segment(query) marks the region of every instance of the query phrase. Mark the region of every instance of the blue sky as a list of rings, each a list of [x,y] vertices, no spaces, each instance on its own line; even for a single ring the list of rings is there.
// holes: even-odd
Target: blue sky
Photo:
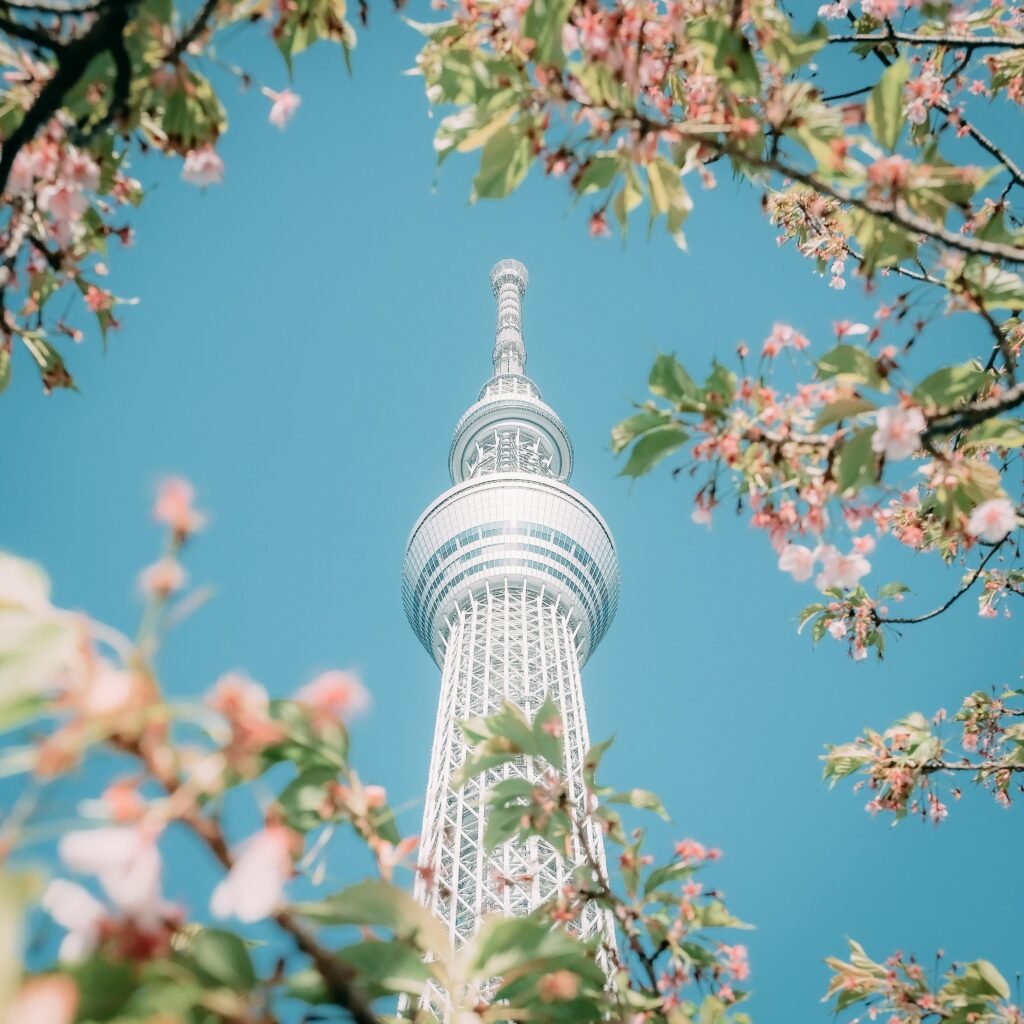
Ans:
[[[867,319],[876,302],[829,289],[792,250],[778,248],[753,191],[723,177],[716,191],[698,194],[684,255],[667,238],[591,241],[586,235],[586,209],[571,209],[564,186],[534,177],[508,202],[467,206],[472,161],[452,159],[437,176],[420,80],[400,75],[413,63],[418,37],[382,6],[360,40],[352,79],[334,49],[318,48],[298,61],[296,85],[304,104],[284,135],[266,124],[267,101],[227,86],[232,126],[222,145],[227,183],[204,194],[178,181],[176,168],[148,159],[134,168],[146,185],[158,185],[135,220],[137,244],[109,259],[117,293],[141,298],[103,356],[94,337],[70,354],[82,393],[42,397],[23,359],[0,406],[3,545],[50,568],[58,601],[130,630],[139,614],[133,576],[155,556],[161,536],[147,518],[153,486],[167,472],[190,476],[213,523],[186,560],[193,581],[215,586],[216,599],[179,630],[162,658],[163,678],[176,695],[200,694],[223,670],[242,668],[283,696],[324,666],[354,666],[374,693],[374,709],[353,731],[362,777],[387,786],[409,832],[418,831],[440,675],[405,623],[398,591],[407,531],[426,504],[445,487],[450,430],[489,374],[494,312],[487,272],[499,257],[518,257],[531,271],[524,318],[531,374],[571,431],[577,453],[573,484],[602,511],[618,541],[624,584],[618,619],[584,671],[592,737],[618,735],[606,769],[607,781],[662,792],[674,823],[654,829],[656,844],[691,835],[726,851],[709,882],[725,890],[736,913],[758,926],[749,936],[757,1021],[825,1020],[823,956],[842,952],[850,935],[880,958],[893,950],[993,960],[1009,975],[1022,966],[1018,898],[1001,878],[1023,837],[1019,805],[1007,811],[971,791],[941,829],[871,820],[849,789],[829,793],[819,778],[822,743],[850,739],[865,725],[883,726],[912,709],[952,708],[969,689],[1015,682],[1021,669],[1017,624],[979,620],[972,599],[892,645],[886,662],[852,665],[836,643],[812,652],[793,619],[814,594],[778,572],[766,540],[723,511],[710,532],[689,522],[691,489],[664,471],[630,486],[608,448],[608,429],[645,395],[645,378],[656,350],[674,350],[696,367],[730,355],[739,339],[758,346],[776,320],[791,322],[825,349],[834,319]],[[942,599],[959,578],[883,545],[874,557],[874,579],[905,578],[916,590],[910,607],[924,611]],[[967,357],[982,340],[967,320],[931,334],[927,359]],[[188,853],[170,870],[169,894],[202,909],[197,878],[212,877],[202,855]],[[366,867],[342,848],[331,865],[336,880],[354,880]],[[256,56],[266,85],[283,86],[283,70]],[[83,794],[88,777],[62,783],[66,800]],[[246,50],[227,45],[225,59],[246,60]]]

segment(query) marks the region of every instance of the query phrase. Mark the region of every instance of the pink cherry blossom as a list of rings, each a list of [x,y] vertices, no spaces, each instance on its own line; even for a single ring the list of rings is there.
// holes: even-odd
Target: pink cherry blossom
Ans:
[[[868,325],[861,323],[855,323],[847,320],[833,322],[833,329],[837,339],[841,339],[845,337],[856,336],[866,334],[871,330]]]
[[[675,852],[676,856],[685,861],[701,861],[709,856],[707,848],[699,842],[690,838],[686,838],[675,844]]]
[[[823,564],[822,570],[816,578],[815,583],[818,588],[823,591],[835,588],[850,589],[857,587],[861,578],[870,572],[871,565],[863,556],[855,551],[843,556],[833,545],[825,545],[818,549],[817,554]]]
[[[265,88],[263,91],[265,96],[273,102],[268,118],[271,124],[280,129],[284,128],[297,110],[301,103],[301,98],[288,88],[278,92]]]
[[[966,525],[967,533],[989,543],[995,543],[1000,541],[1019,525],[1020,520],[1012,503],[1005,496],[988,500],[979,505],[971,512]]]
[[[186,182],[202,187],[223,183],[224,163],[211,144],[207,144],[201,148],[189,151],[186,156],[183,167],[182,177]]]
[[[270,718],[269,709],[270,701],[266,690],[261,684],[242,674],[233,672],[220,676],[206,700],[207,704],[226,719],[232,730],[232,739],[228,754],[236,760],[258,752],[268,745],[279,741],[284,736],[281,726]]]
[[[205,517],[193,507],[195,492],[190,482],[180,477],[173,477],[163,480],[158,488],[157,495],[152,514],[156,521],[165,524],[182,537],[200,530],[205,524]]]
[[[108,292],[99,288],[94,285],[89,285],[86,291],[84,298],[86,305],[91,312],[96,313],[107,311],[112,308],[114,301],[113,296]]]
[[[65,975],[54,974],[27,979],[18,989],[4,1019],[6,1024],[71,1024],[75,1017],[79,999],[78,987],[71,978]]]
[[[698,496],[691,514],[691,519],[695,524],[711,527],[713,519],[713,515],[711,502]]]
[[[132,672],[119,669],[104,659],[97,659],[89,675],[81,679],[74,695],[74,703],[77,710],[86,718],[107,717],[117,715],[141,704],[145,696],[144,687],[139,676]]]
[[[827,628],[829,633],[834,639],[839,640],[843,639],[849,631],[845,620],[837,619],[829,623]]]
[[[598,210],[591,215],[589,219],[588,226],[589,233],[591,237],[608,237],[612,234],[608,225],[605,214],[603,210]]]
[[[876,542],[873,536],[867,535],[853,537],[852,544],[855,551],[859,554],[865,555],[870,553],[876,548]]]
[[[139,586],[143,593],[152,596],[165,597],[182,588],[186,582],[187,576],[184,569],[178,561],[170,556],[166,556],[142,570],[139,576]]]
[[[265,828],[251,837],[243,844],[231,869],[212,894],[210,907],[214,916],[220,918],[234,917],[246,924],[271,916],[281,903],[285,885],[293,873],[293,854],[302,840],[294,832],[280,824],[268,824]]]
[[[98,188],[100,179],[99,167],[89,154],[80,151],[70,146],[64,157],[63,172],[67,179],[85,190],[94,191]]]
[[[346,720],[366,710],[370,703],[370,695],[357,676],[349,672],[334,670],[323,673],[299,690],[295,696],[295,700],[308,706],[319,716],[331,719]]]
[[[376,844],[375,851],[381,876],[386,881],[391,881],[394,868],[404,861],[415,848],[419,841],[419,836],[411,836],[401,840],[396,845],[384,840]]]
[[[537,995],[541,1002],[546,1003],[559,1002],[573,999],[577,996],[580,985],[580,978],[570,970],[561,969],[542,975],[537,981]]]
[[[82,886],[64,879],[53,879],[42,894],[41,907],[58,924],[67,930],[59,949],[59,960],[69,963],[78,962],[90,956],[98,944],[101,928],[108,915],[105,906]]]
[[[69,832],[60,840],[58,851],[62,862],[72,871],[95,876],[108,896],[118,909],[142,921],[152,922],[163,914],[165,905],[162,899],[160,881],[162,862],[153,829],[140,824],[129,826],[112,826]]]
[[[816,559],[815,553],[806,546],[794,544],[786,544],[781,550],[778,561],[778,568],[782,571],[790,573],[795,581],[800,582],[806,581],[812,575]]]
[[[877,413],[877,428],[871,439],[872,450],[884,454],[887,460],[897,460],[907,458],[921,447],[921,436],[927,425],[922,411],[916,407],[891,406],[880,409]]]
[[[750,972],[747,947],[741,944],[730,946],[722,944],[719,951],[725,956],[727,969],[737,981],[743,981],[749,978]]]

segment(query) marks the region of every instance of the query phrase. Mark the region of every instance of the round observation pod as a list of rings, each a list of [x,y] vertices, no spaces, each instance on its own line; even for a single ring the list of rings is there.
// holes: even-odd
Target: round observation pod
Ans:
[[[422,515],[411,531],[403,567],[403,602],[410,625],[439,666],[443,664],[445,641],[451,616],[466,597],[504,585],[525,585],[529,591],[555,599],[571,620],[581,666],[604,635],[617,609],[620,581],[617,555],[610,531],[599,513],[575,491],[557,480],[532,473],[499,473],[466,480],[441,495]]]

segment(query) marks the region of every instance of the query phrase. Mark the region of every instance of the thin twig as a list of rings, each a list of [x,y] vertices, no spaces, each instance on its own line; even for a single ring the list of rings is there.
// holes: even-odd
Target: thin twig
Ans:
[[[167,53],[164,59],[169,63],[176,63],[187,50],[190,45],[195,42],[206,28],[218,5],[221,0],[205,0],[204,4]]]
[[[66,44],[49,32],[43,29],[21,23],[0,15],[0,30],[10,36],[31,43],[37,47],[59,53],[64,49]]]
[[[879,624],[918,624],[934,618],[942,614],[970,590],[980,577],[985,567],[1005,542],[1006,538],[993,546],[966,583],[941,606],[922,616],[911,618],[894,618],[875,616],[875,621]]]
[[[973,49],[986,48],[1015,49],[1024,49],[1024,37],[970,37],[966,38],[952,36],[928,35],[892,31],[885,33],[855,33],[848,35],[833,35],[828,37],[827,42],[831,44],[858,43],[867,43],[880,44],[901,42],[916,46],[938,46]]]

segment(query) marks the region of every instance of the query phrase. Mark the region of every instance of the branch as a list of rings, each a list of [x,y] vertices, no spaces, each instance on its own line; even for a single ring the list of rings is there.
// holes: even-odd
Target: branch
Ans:
[[[822,102],[828,103],[833,101],[851,98],[869,93],[873,90],[874,86],[869,85],[867,86],[841,93],[827,95],[822,97]]]
[[[187,50],[190,45],[199,37],[206,28],[220,1],[221,0],[204,0],[203,6],[166,54],[165,59],[168,63],[176,63]]]
[[[776,157],[761,157],[740,153],[725,144],[687,133],[684,137],[692,141],[718,148],[733,159],[767,170],[772,170],[808,186],[845,204],[941,242],[950,247],[969,254],[990,256],[1014,263],[1024,263],[1024,248],[983,240],[962,235],[915,214],[899,202],[884,203],[856,195],[822,181],[811,173],[787,166]]]
[[[901,42],[917,46],[937,46],[972,49],[989,48],[1012,49],[1024,49],[1024,38],[1020,37],[965,37],[933,35],[935,36],[891,31],[884,33],[856,33],[849,35],[834,35],[827,38],[829,44],[864,43],[880,44]]]
[[[1024,404],[1024,383],[1019,383],[999,395],[978,401],[970,405],[941,411],[928,416],[928,426],[921,436],[925,439],[976,425],[999,414]]]
[[[49,3],[44,0],[33,0],[33,2],[17,2],[17,0],[0,0],[0,7],[14,11],[30,11],[59,16],[77,16],[94,13],[110,0],[96,0],[96,2],[79,5],[65,4],[58,2]]]
[[[52,77],[45,84],[20,123],[5,142],[0,153],[0,196],[5,192],[11,168],[20,149],[34,138],[35,134],[62,106],[66,95],[78,82],[96,56],[115,47],[122,36],[134,0],[117,0],[116,6],[106,11],[94,22],[85,35],[66,44],[57,51],[57,64]]]
[[[993,545],[980,564],[966,583],[941,606],[922,616],[911,618],[892,618],[873,615],[877,624],[919,624],[941,615],[970,590],[980,577],[985,567],[1008,538],[1009,533],[1006,538]]]
[[[947,246],[970,255],[985,255],[1013,263],[1024,263],[1024,248],[963,235],[914,213],[901,201],[884,202],[857,195],[822,180],[812,173],[790,166],[779,159],[774,153],[764,157],[741,151],[723,141],[695,132],[679,131],[670,124],[654,121],[635,110],[630,116],[623,115],[621,120],[625,126],[639,124],[643,131],[659,133],[674,129],[678,139],[690,142],[730,158],[736,163],[777,173],[811,188],[844,204],[889,221],[901,227],[941,242]]]
[[[58,53],[64,49],[65,44],[45,30],[23,24],[0,15],[0,30],[12,37],[23,40],[41,48],[50,50]]]
[[[931,761],[919,767],[922,774],[930,774],[941,771],[968,771],[988,774],[1002,772],[1024,772],[1024,764],[995,761],[989,761],[978,763],[971,763],[966,760],[959,762]]]
[[[292,936],[299,949],[310,957],[326,985],[334,1004],[346,1010],[357,1024],[379,1024],[375,1014],[351,985],[352,971],[319,944],[315,935],[288,910],[280,910],[273,915],[273,919],[280,928]],[[190,799],[178,815],[179,820],[190,828],[199,836],[225,869],[230,870],[234,863],[228,844],[217,821],[200,815]],[[182,791],[184,784],[175,772],[135,741],[116,740],[112,741],[117,748],[138,758],[171,798]]]
[[[965,129],[967,134],[972,138],[984,149],[1001,163],[1010,174],[1013,181],[1019,185],[1024,185],[1024,171],[995,143],[976,128],[969,122],[961,118],[960,123]],[[953,110],[947,102],[943,101],[934,105],[939,110],[948,115],[953,114]]]
[[[991,140],[966,120],[961,119],[961,123],[969,135],[984,149],[997,159],[1009,172],[1013,181],[1020,185],[1024,185],[1024,173],[1016,163]],[[948,81],[961,73],[971,58],[971,49],[968,48],[963,60],[944,80]],[[948,116],[953,115],[953,109],[946,100],[933,105]],[[891,62],[877,45],[871,50],[884,65],[889,66]],[[889,27],[890,34],[884,37],[885,41],[891,41],[900,37]],[[847,14],[853,20],[852,15]]]

